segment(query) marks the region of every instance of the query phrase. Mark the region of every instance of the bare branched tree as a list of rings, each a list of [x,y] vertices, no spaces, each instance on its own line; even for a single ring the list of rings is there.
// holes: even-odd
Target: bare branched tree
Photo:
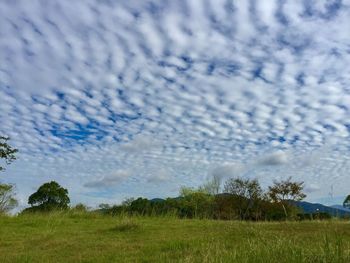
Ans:
[[[289,177],[289,178],[285,180],[277,181],[275,180],[273,185],[269,187],[268,195],[270,199],[274,202],[279,202],[282,206],[286,217],[288,216],[287,213],[286,205],[288,201],[298,201],[302,200],[307,196],[303,193],[304,183],[305,182],[293,182],[291,177]]]
[[[8,184],[0,184],[0,214],[3,213],[5,213],[9,211],[18,205],[18,203],[14,196],[15,196],[14,189],[14,185]]]

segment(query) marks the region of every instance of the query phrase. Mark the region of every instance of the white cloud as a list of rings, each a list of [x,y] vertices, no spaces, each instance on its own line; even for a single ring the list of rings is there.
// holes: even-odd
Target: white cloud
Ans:
[[[242,164],[226,164],[222,165],[218,165],[213,168],[210,169],[208,173],[208,179],[210,179],[213,177],[217,177],[222,179],[223,180],[230,178],[242,176],[242,175],[247,168]]]
[[[282,165],[287,163],[288,161],[288,154],[285,152],[281,151],[277,151],[277,152],[272,153],[262,157],[258,162],[258,164],[265,165],[273,166],[276,165]]]
[[[311,185],[307,185],[305,188],[306,193],[312,193],[320,190],[321,189],[319,185],[315,184],[309,184]]]
[[[85,187],[92,188],[107,188],[114,187],[124,181],[128,179],[131,175],[128,171],[118,171],[110,175],[102,177],[102,178],[97,180],[88,182],[84,184]]]
[[[122,145],[121,149],[129,153],[140,153],[157,149],[161,146],[160,143],[150,136],[148,135],[136,135],[134,139]]]
[[[161,170],[155,171],[152,175],[147,178],[147,182],[152,183],[158,184],[159,183],[169,182],[171,179],[171,177],[169,171],[162,169]]]

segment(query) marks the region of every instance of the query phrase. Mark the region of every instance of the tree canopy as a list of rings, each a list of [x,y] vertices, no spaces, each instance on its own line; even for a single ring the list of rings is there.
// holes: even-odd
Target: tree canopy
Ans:
[[[271,186],[269,186],[268,196],[273,202],[277,202],[281,203],[283,208],[286,215],[287,217],[287,212],[285,207],[286,205],[286,201],[299,201],[303,200],[306,196],[303,192],[304,184],[304,182],[293,182],[291,177],[287,178],[289,179],[278,181],[274,181],[274,184]]]
[[[28,202],[31,206],[38,210],[42,210],[47,211],[45,210],[63,209],[67,209],[70,201],[68,194],[68,190],[62,187],[55,181],[51,181],[40,186],[38,190],[29,197]]]
[[[256,179],[246,179],[239,177],[234,178],[229,178],[225,183],[224,188],[224,192],[227,193],[232,194],[236,196],[236,201],[241,219],[245,219],[251,210],[256,210],[257,204],[260,199],[262,199],[263,193],[262,189],[258,180]]]
[[[8,164],[9,164],[16,159],[16,158],[15,154],[19,151],[8,144],[9,137],[5,137],[0,135],[0,159],[4,159],[7,165]],[[0,164],[0,171],[6,170],[5,169],[5,168]]]
[[[343,203],[343,207],[346,208],[350,208],[350,195],[348,195],[345,199]]]

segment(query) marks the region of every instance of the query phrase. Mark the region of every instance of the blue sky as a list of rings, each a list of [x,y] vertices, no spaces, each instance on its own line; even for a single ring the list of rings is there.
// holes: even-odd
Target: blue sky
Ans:
[[[11,143],[20,149],[19,159],[0,175],[2,181],[15,183],[22,207],[29,196],[40,184],[54,179],[69,190],[73,203],[82,202],[93,206],[103,202],[117,203],[130,196],[160,197],[176,196],[181,185],[198,186],[217,173],[224,179],[234,176],[258,178],[265,187],[275,179],[291,177],[305,182],[309,202],[338,203],[349,192],[350,148],[350,1],[313,1],[309,0],[251,1],[198,0],[166,1],[102,1],[86,0],[35,1],[0,1],[0,133],[12,137]]]

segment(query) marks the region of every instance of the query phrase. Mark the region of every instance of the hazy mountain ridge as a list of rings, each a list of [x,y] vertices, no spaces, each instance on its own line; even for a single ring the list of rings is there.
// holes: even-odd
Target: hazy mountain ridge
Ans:
[[[324,212],[336,217],[345,217],[350,216],[350,210],[342,207],[343,206],[337,205],[331,206],[327,206],[317,203],[312,203],[304,201],[300,201],[296,202],[293,202],[296,206],[302,209],[303,209],[304,213],[311,213]]]

